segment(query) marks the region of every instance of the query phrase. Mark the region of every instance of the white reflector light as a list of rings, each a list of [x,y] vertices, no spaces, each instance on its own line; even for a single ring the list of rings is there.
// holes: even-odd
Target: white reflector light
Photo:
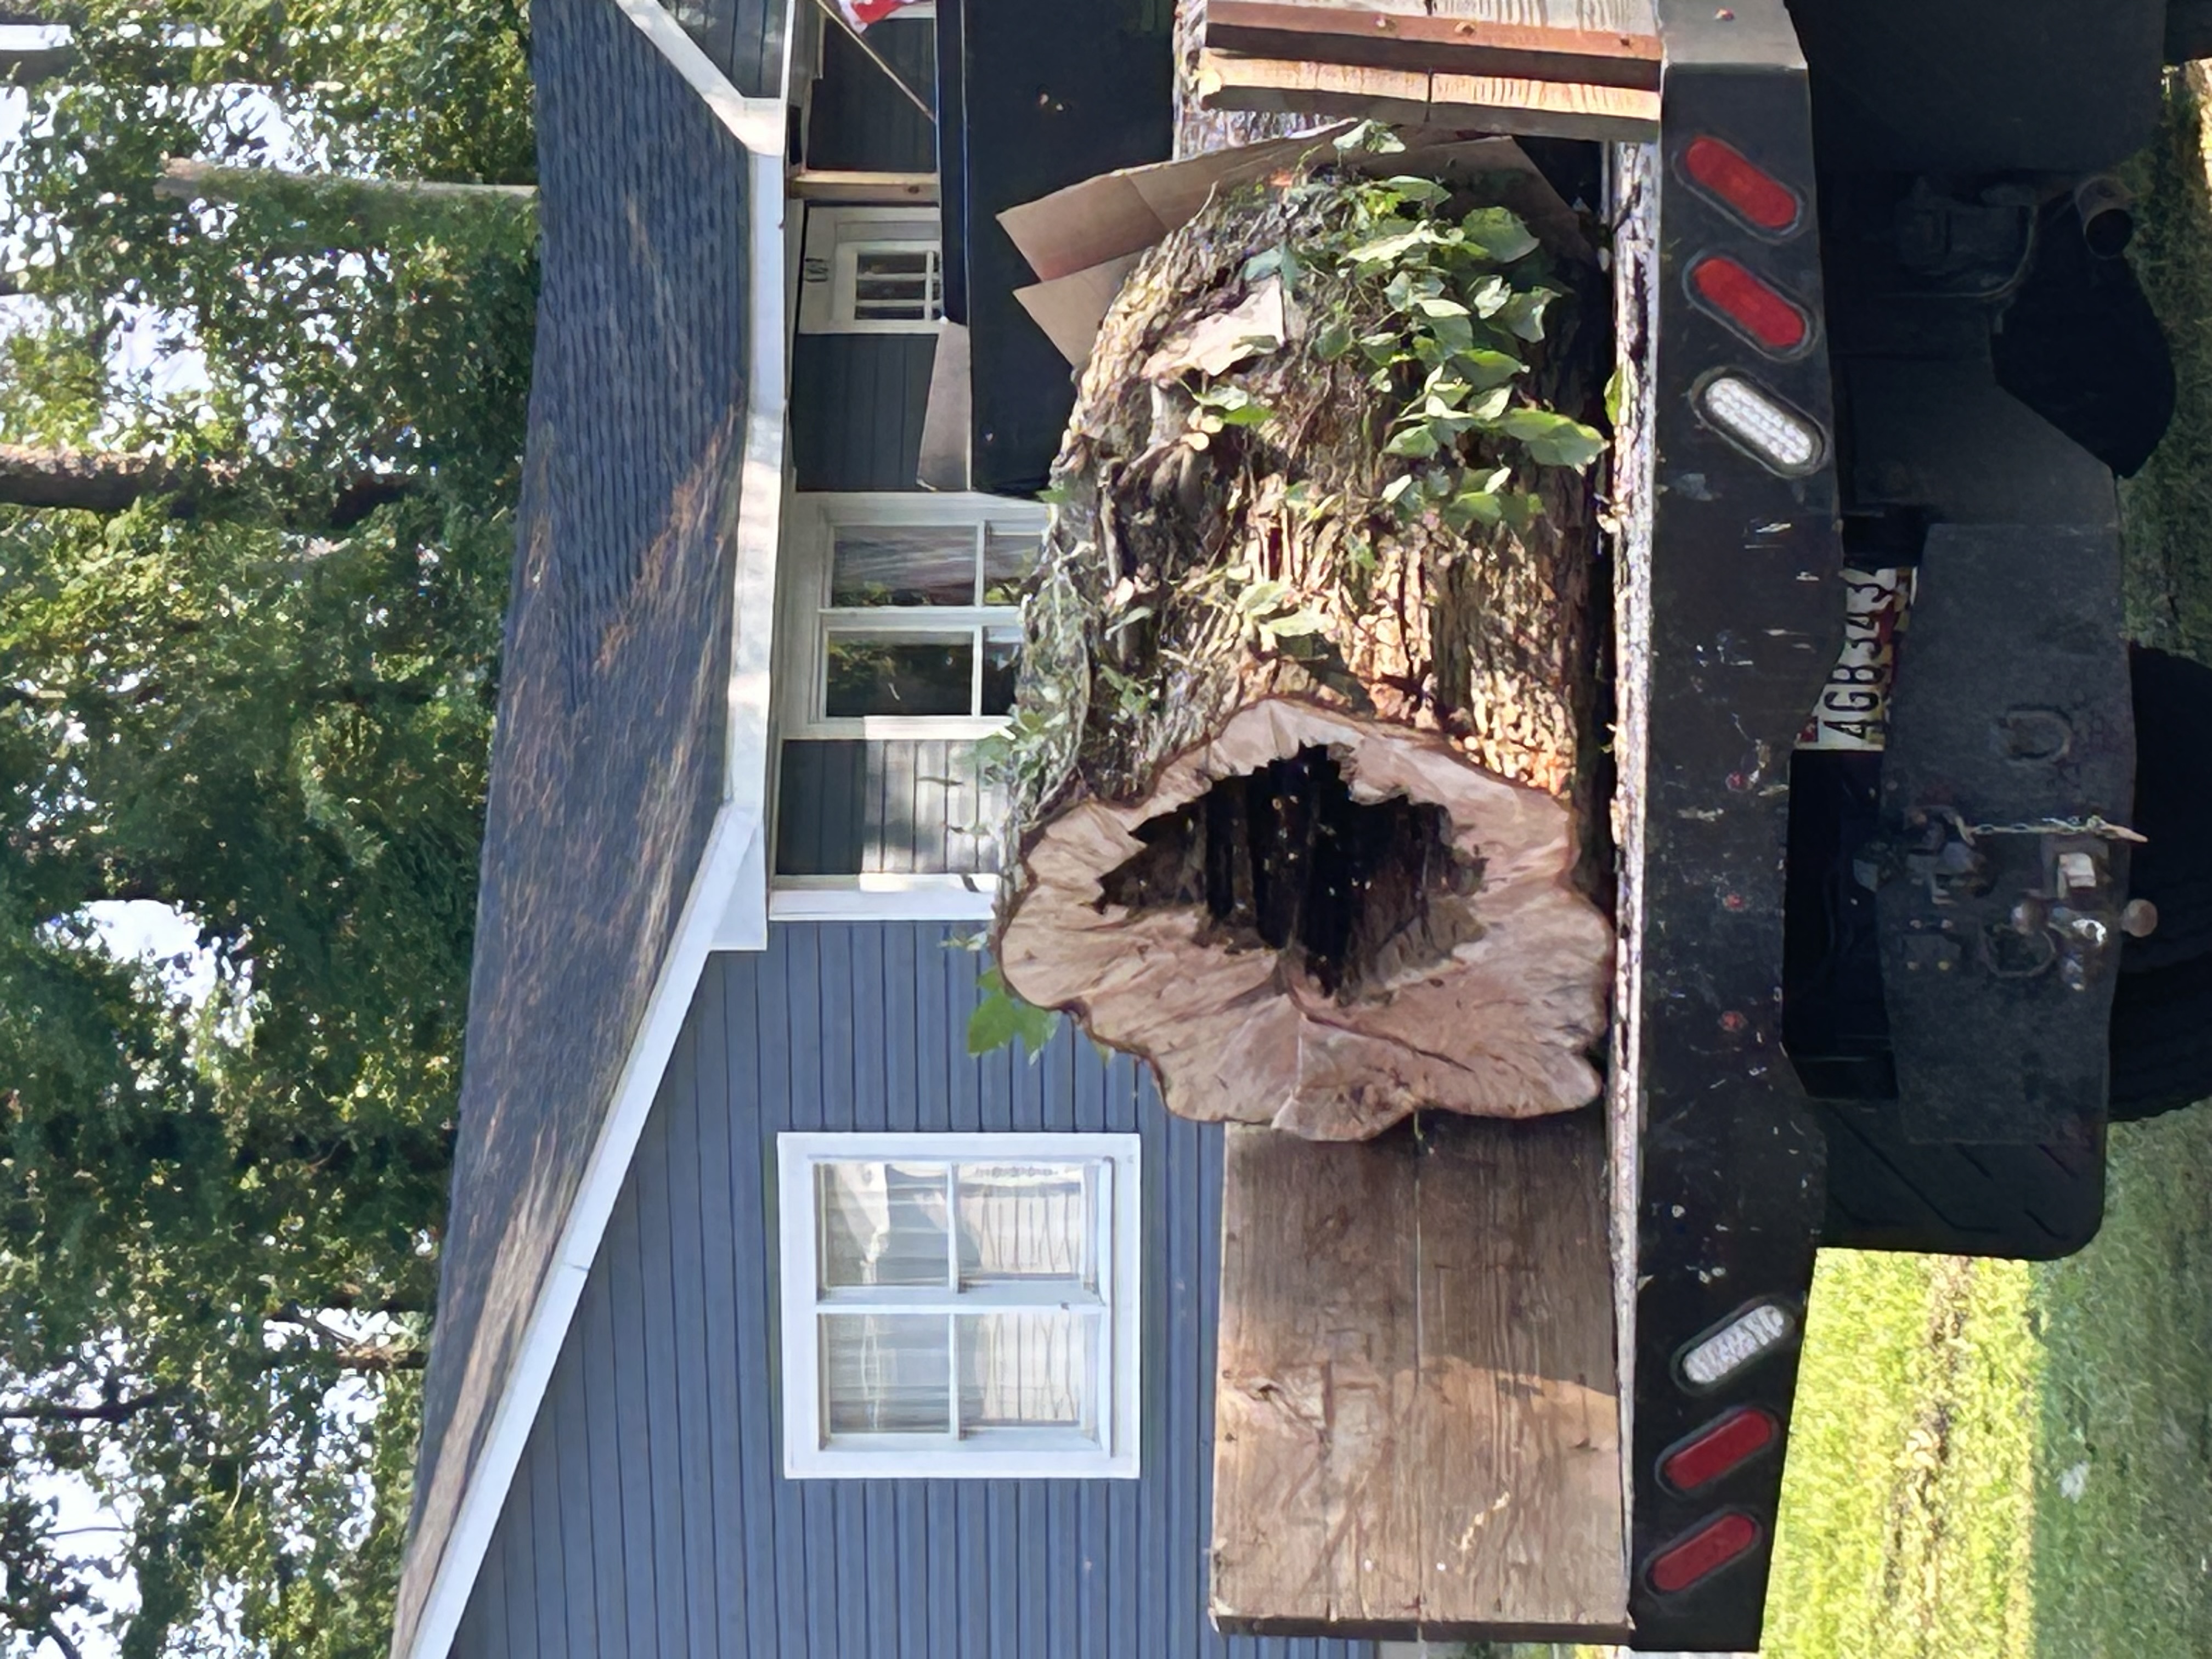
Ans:
[[[1681,1359],[1681,1371],[1686,1380],[1694,1387],[1709,1389],[1786,1340],[1793,1333],[1793,1320],[1785,1310],[1771,1303],[1750,1309],[1689,1350]]]
[[[1816,427],[1747,380],[1733,375],[1720,375],[1708,381],[1698,394],[1701,410],[1710,422],[1745,447],[1777,472],[1790,476],[1811,470],[1820,457],[1823,441]]]

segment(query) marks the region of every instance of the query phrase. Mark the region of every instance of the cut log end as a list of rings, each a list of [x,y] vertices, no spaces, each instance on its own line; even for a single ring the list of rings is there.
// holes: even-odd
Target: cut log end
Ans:
[[[1601,1088],[1589,1054],[1604,1030],[1612,933],[1603,913],[1572,884],[1576,828],[1565,801],[1481,770],[1443,738],[1277,696],[1240,708],[1213,739],[1170,761],[1143,800],[1085,802],[1044,824],[1026,849],[999,943],[1006,984],[1032,1003],[1070,1009],[1097,1039],[1151,1060],[1170,1109],[1188,1117],[1266,1123],[1318,1139],[1364,1139],[1420,1109],[1523,1117],[1586,1105]]]

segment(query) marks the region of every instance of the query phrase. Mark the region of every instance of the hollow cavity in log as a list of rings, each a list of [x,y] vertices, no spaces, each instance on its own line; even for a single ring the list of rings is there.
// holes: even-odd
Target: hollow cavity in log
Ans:
[[[1431,902],[1443,896],[1470,896],[1482,884],[1482,860],[1451,845],[1449,817],[1441,806],[1396,796],[1370,804],[1356,800],[1328,750],[1310,745],[1252,774],[1223,779],[1196,801],[1137,829],[1145,849],[1103,878],[1101,902],[1135,912],[1158,907],[1202,905],[1214,923],[1201,941],[1212,948],[1297,950],[1303,967],[1328,995],[1356,1000],[1372,976],[1386,977],[1409,945],[1437,957],[1480,934],[1480,926],[1463,906],[1445,913]]]

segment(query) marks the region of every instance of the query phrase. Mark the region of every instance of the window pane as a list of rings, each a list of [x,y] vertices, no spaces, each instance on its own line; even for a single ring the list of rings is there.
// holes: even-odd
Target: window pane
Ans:
[[[973,635],[830,633],[827,642],[825,714],[829,717],[969,715],[972,711]]]
[[[1096,1435],[1096,1419],[1092,1399],[1098,1316],[1055,1310],[963,1316],[959,1318],[962,1429],[1017,1426],[1065,1426]]]
[[[993,528],[987,532],[984,552],[985,604],[1010,605],[1019,603],[1021,586],[1038,560],[1041,538],[1034,532],[1015,532]]]
[[[946,1222],[945,1172],[942,1165],[913,1165],[880,1162],[844,1162],[817,1165],[821,1231],[820,1283],[823,1288],[878,1285],[947,1285],[949,1274],[949,1232]]]
[[[840,526],[835,531],[830,605],[840,608],[877,606],[973,605],[976,601],[976,551],[974,529],[957,525],[931,526]]]
[[[854,313],[857,319],[933,321],[942,315],[942,282],[939,251],[934,246],[895,245],[881,247],[860,247],[854,255]]]
[[[986,715],[998,716],[1010,714],[1014,705],[1018,686],[1021,636],[1018,629],[994,628],[986,629],[980,713]]]
[[[830,1433],[950,1433],[951,1425],[947,1320],[941,1316],[824,1314],[821,1318],[823,1338],[823,1371]]]
[[[1091,1184],[1085,1164],[961,1164],[956,1173],[956,1204],[963,1283],[1034,1279],[1069,1279],[1095,1289],[1097,1277],[1091,1258]]]

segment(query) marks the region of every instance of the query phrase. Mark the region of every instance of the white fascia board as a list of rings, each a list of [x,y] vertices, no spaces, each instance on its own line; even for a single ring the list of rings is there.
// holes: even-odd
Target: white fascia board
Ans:
[[[765,846],[774,749],[772,720],[777,574],[785,495],[787,353],[783,158],[780,150],[751,154],[748,408],[736,544],[726,767],[726,799],[753,825],[752,847],[723,897],[714,949],[759,951],[768,942],[769,900]]]
[[[447,1659],[607,1224],[711,950],[765,947],[768,909],[764,825],[769,746],[768,719],[776,559],[784,492],[785,396],[783,100],[740,96],[657,0],[614,0],[746,149],[749,166],[749,376],[732,596],[735,607],[723,796],[665,957],[616,1085],[614,1098],[593,1148],[439,1563],[406,1659]]]

